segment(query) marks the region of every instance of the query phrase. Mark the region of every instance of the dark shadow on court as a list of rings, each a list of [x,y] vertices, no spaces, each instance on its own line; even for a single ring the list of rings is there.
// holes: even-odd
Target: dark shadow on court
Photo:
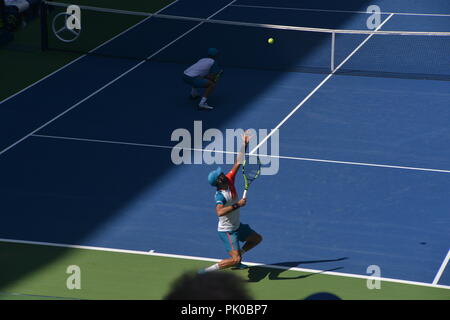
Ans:
[[[302,279],[306,278],[323,273],[323,272],[336,271],[341,269],[344,267],[335,267],[329,268],[325,270],[320,271],[301,275],[297,276],[282,276],[282,274],[292,268],[300,267],[305,264],[325,263],[332,262],[337,262],[349,259],[347,257],[343,257],[343,258],[327,260],[300,261],[295,261],[283,262],[267,265],[255,266],[249,267],[248,274],[248,278],[247,282],[258,282],[262,280],[267,277],[270,280],[289,280]]]
[[[81,243],[103,228],[109,221],[116,218],[124,208],[144,191],[159,187],[159,183],[177,166],[168,161],[170,150],[152,153],[144,148],[136,150],[131,146],[119,147],[106,144],[85,143],[81,153],[77,152],[79,142],[50,140],[32,137],[0,156],[0,191],[2,198],[0,209],[2,220],[0,227],[0,238],[73,244]],[[135,122],[122,122],[122,118],[137,111],[129,106],[128,88],[112,86],[124,101],[107,101],[120,104],[114,112],[112,106],[103,106],[104,101],[97,102],[96,108],[88,108],[87,113],[71,112],[64,116],[53,129],[55,133],[76,132],[81,128],[85,138],[147,143],[157,135],[155,144],[167,141],[173,128],[192,128],[193,120],[204,120],[205,128],[219,128],[243,111],[241,107],[265,93],[284,74],[280,72],[272,75],[269,81],[249,87],[247,96],[228,104],[226,114],[200,114],[189,108],[189,103],[183,109],[173,105],[155,106],[166,101],[152,101],[144,114],[135,115]],[[9,266],[7,274],[1,267],[9,258],[10,253],[4,251],[0,262],[0,289],[66,254],[67,250],[62,248],[41,256],[34,256],[19,267]],[[33,104],[26,108],[25,104],[33,97],[25,92],[22,102],[23,110],[12,120],[13,108],[10,104],[0,105],[0,110],[3,120],[15,128],[15,135],[11,140],[1,139],[2,149],[34,130],[37,126],[18,128],[21,117],[33,118],[37,112]],[[284,262],[269,266],[250,267],[249,282],[256,282],[267,276],[273,280],[290,279],[281,275],[288,268],[323,262],[338,262],[346,258],[333,260]],[[175,88],[166,85],[167,73],[146,78],[161,86],[164,97],[185,103],[189,89],[181,87],[181,73],[178,79],[169,79],[176,82]],[[58,87],[47,88],[43,85],[39,87],[43,95],[51,96],[60,91],[69,93],[67,87],[79,88],[69,82],[80,79],[69,79]],[[296,61],[307,57],[324,40],[316,38],[295,57]],[[49,120],[64,110],[60,102],[38,111],[47,115]],[[339,14],[329,27],[338,28],[352,17],[353,13]],[[353,10],[365,10],[370,2],[361,0],[353,4]],[[188,42],[180,42],[171,52],[184,54]],[[206,46],[208,29],[200,31],[202,45]],[[202,48],[195,47],[189,54],[203,52]],[[146,90],[155,90],[150,82]],[[210,187],[205,184],[205,192],[211,192]],[[90,63],[98,63],[99,57]],[[180,70],[187,66],[178,65]],[[97,95],[90,100],[96,101]],[[105,121],[115,117],[111,122]],[[199,204],[206,207],[210,204]],[[197,47],[198,42],[192,44]],[[167,57],[170,61],[170,52]]]

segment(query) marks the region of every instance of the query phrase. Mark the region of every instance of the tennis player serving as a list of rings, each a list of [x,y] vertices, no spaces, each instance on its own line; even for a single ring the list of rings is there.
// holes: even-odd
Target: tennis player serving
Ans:
[[[199,91],[202,87],[204,90],[202,97],[197,107],[202,110],[211,110],[214,108],[207,104],[207,100],[214,89],[218,80],[220,77],[223,71],[219,66],[217,62],[217,59],[219,55],[219,51],[215,48],[210,48],[207,53],[207,57],[199,60],[184,71],[183,78],[184,82],[191,86],[191,98],[194,99],[201,96]]]
[[[208,182],[213,186],[217,188],[215,195],[216,207],[216,213],[219,219],[218,226],[218,233],[230,257],[219,262],[205,269],[198,270],[202,273],[224,269],[232,267],[239,269],[244,269],[248,267],[241,263],[242,255],[259,244],[262,240],[262,236],[250,228],[249,224],[242,224],[240,221],[240,208],[246,205],[246,199],[242,199],[238,200],[238,196],[235,186],[235,176],[239,169],[245,154],[251,135],[250,137],[247,132],[242,136],[243,144],[234,164],[232,169],[225,176],[220,167],[213,171],[208,176]],[[245,242],[241,249],[240,242]]]

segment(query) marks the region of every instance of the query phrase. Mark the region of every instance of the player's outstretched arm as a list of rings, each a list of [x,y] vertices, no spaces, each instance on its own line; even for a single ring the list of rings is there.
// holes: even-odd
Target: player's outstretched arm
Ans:
[[[237,172],[237,171],[242,164],[244,160],[246,149],[247,151],[247,147],[251,138],[251,137],[248,132],[246,130],[242,136],[242,145],[238,155],[236,158],[233,168],[232,167],[233,172]]]

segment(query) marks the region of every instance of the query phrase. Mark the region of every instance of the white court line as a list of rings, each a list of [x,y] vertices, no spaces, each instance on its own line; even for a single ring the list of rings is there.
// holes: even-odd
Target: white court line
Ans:
[[[16,296],[27,297],[46,298],[53,299],[72,300],[82,300],[84,299],[67,297],[50,296],[42,295],[31,294],[12,292],[0,292],[0,295],[9,296]]]
[[[61,117],[89,99],[105,89],[126,75],[142,65],[150,59],[174,43],[200,26],[206,22],[201,22],[194,27],[190,29],[151,55],[147,58],[126,71],[94,92],[70,107],[63,112],[59,114],[39,127],[17,141],[11,145],[0,151],[0,156],[26,139]],[[232,0],[229,4],[217,11],[206,19],[204,20],[209,20],[232,4],[238,0]]]
[[[340,64],[314,89],[285,117],[255,148],[250,152],[250,155],[254,154],[254,152],[270,138],[290,117],[300,108],[320,89],[339,69],[374,35],[375,34],[370,34],[356,49],[347,56],[345,60]],[[391,14],[374,30],[377,31],[387,22],[394,16]]]
[[[322,159],[307,158],[297,157],[283,156],[279,156],[279,158],[284,159],[289,159],[302,161],[319,162],[339,164],[354,165],[359,166],[378,167],[382,168],[399,169],[405,170],[422,171],[430,172],[445,173],[450,173],[450,170],[438,169],[427,168],[413,167],[405,166],[389,165],[369,163],[356,162],[342,161]],[[269,155],[258,154],[259,156],[264,157]]]
[[[121,141],[102,140],[96,139],[79,138],[62,136],[45,135],[37,134],[33,134],[32,137],[40,138],[55,139],[73,141],[110,144],[151,148],[174,149],[191,151],[206,152],[213,152],[217,153],[238,155],[238,152],[226,151],[211,149],[188,148],[173,146],[158,145],[152,144],[137,143]],[[391,165],[356,162],[321,159],[298,157],[274,155],[262,154],[257,154],[261,157],[284,159],[289,160],[293,160],[314,162],[318,162],[349,165],[362,166],[385,168],[407,170],[445,173],[450,173],[450,170],[426,168]]]
[[[448,263],[450,259],[450,250],[449,250],[441,266],[432,283],[433,285],[437,285]]]
[[[338,10],[316,9],[305,8],[285,7],[269,6],[247,5],[241,5],[237,4],[231,6],[236,7],[250,8],[265,9],[274,9],[281,10],[300,11],[319,12],[342,13],[370,14],[370,15],[374,13],[369,13],[365,11]],[[387,12],[380,12],[380,14],[390,15],[391,14],[397,15],[414,16],[421,16],[442,17],[450,17],[450,14],[439,14],[421,13]]]
[[[185,255],[167,254],[155,252],[151,252],[132,250],[118,249],[101,247],[89,246],[74,245],[43,242],[21,240],[9,239],[0,239],[0,242],[36,245],[76,249],[81,249],[99,251],[121,253],[141,255],[155,256],[182,259],[213,262],[218,262],[222,259],[217,259]],[[377,277],[356,274],[344,273],[314,269],[300,268],[295,267],[291,268],[277,265],[269,265],[260,263],[256,263],[244,261],[247,264],[251,266],[265,266],[276,269],[297,271],[311,273],[318,273],[326,275],[372,280],[376,279],[381,281],[428,287],[447,289],[450,289],[450,286],[433,284],[422,282],[413,281],[389,278]]]
[[[153,144],[135,143],[131,142],[119,141],[104,140],[94,139],[80,138],[61,136],[45,135],[37,134],[33,134],[32,137],[44,138],[64,140],[69,140],[83,142],[100,143],[120,145],[132,146],[141,147],[158,148],[171,149],[175,147],[169,146],[157,145]],[[202,150],[189,149],[187,150],[200,151]],[[180,147],[179,149],[184,149]]]
[[[6,102],[36,85],[49,78],[73,64],[89,55],[91,53],[95,51],[114,40],[119,37],[135,28],[146,21],[152,17],[147,17],[138,23],[125,30],[117,35],[101,44],[87,53],[77,58],[66,64],[60,68],[51,73],[35,82],[21,90],[10,96],[1,101],[0,100],[0,105]],[[159,13],[164,10],[168,8],[180,0],[176,0],[163,8],[157,11],[156,13]]]

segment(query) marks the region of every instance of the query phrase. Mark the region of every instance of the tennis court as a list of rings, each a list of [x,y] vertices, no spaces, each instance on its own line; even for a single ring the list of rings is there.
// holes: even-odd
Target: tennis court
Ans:
[[[0,235],[0,259],[5,262],[0,278],[0,299],[162,299],[180,273],[209,265],[227,255],[216,234],[217,218],[214,212],[214,190],[207,183],[207,175],[217,165],[197,164],[175,165],[171,159],[173,131],[181,127],[193,132],[195,121],[201,121],[203,129],[279,129],[279,170],[276,175],[260,177],[251,187],[247,206],[241,210],[241,219],[265,237],[263,243],[243,257],[249,270],[229,271],[244,277],[255,299],[302,299],[315,292],[331,292],[344,299],[450,299],[450,220],[449,216],[450,164],[449,134],[450,68],[449,59],[450,5],[444,1],[418,1],[413,8],[405,1],[353,1],[345,4],[328,1],[181,0],[162,3],[152,11],[161,16],[146,16],[147,8],[138,5],[108,4],[113,10],[134,10],[135,14],[81,8],[89,37],[82,36],[72,43],[62,43],[48,30],[48,54],[72,57],[72,61],[0,102],[0,188],[2,192]],[[225,72],[210,102],[216,108],[210,112],[198,112],[194,101],[188,99],[189,89],[181,80],[182,71],[211,47],[220,48]],[[366,7],[376,4],[383,10],[377,31],[426,32],[434,35],[368,34]],[[66,289],[67,266],[78,265],[82,271],[82,289]],[[368,289],[367,281],[371,279],[370,265],[380,267],[381,289]],[[49,22],[66,7],[50,2]],[[73,1],[80,5],[93,6],[89,1]],[[269,37],[276,39],[272,46],[266,42]],[[236,183],[242,193],[241,176]],[[322,30],[301,30],[297,26]],[[203,140],[200,149],[209,144]]]

